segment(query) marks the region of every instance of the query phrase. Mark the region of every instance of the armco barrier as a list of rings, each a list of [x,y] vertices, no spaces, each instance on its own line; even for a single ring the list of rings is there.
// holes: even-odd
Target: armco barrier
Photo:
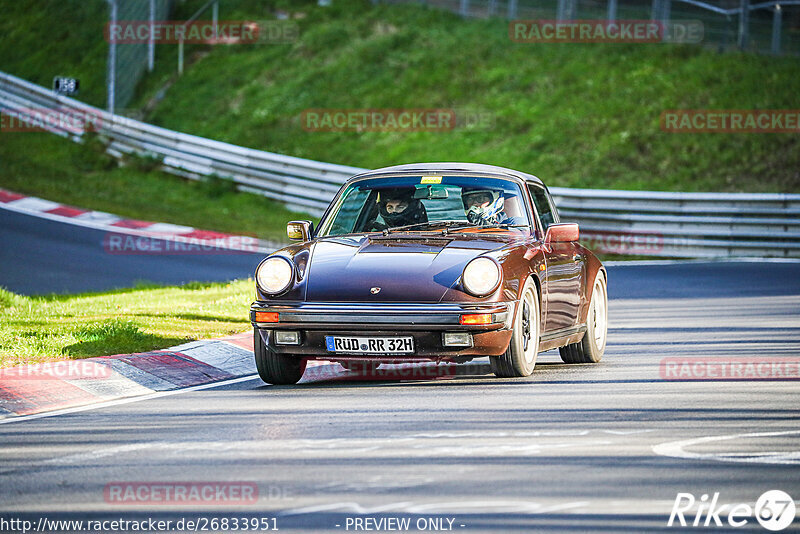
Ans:
[[[601,252],[668,257],[800,257],[800,194],[683,193],[551,188],[562,220],[579,221],[583,238]],[[282,202],[291,208],[320,215],[345,179],[363,169],[314,161],[247,148],[169,130],[103,111],[8,74],[0,73],[0,113],[21,118],[30,109],[59,110],[66,113],[85,114],[96,118],[98,132],[107,139],[109,154],[119,157],[130,153],[159,158],[164,170],[192,179],[214,175],[234,181],[240,189],[254,192]],[[55,124],[44,129],[80,142],[83,134]]]

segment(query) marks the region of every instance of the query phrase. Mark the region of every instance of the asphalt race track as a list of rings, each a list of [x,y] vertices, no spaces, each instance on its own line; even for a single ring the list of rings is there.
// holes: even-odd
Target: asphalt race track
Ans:
[[[339,377],[288,387],[265,386],[257,379],[85,411],[0,425],[0,519],[87,519],[274,518],[280,531],[354,531],[355,520],[410,519],[415,532],[418,519],[428,532],[436,525],[458,531],[668,531],[667,522],[678,492],[691,493],[698,500],[718,492],[718,504],[754,503],[765,490],[778,489],[800,497],[800,389],[796,380],[667,381],[660,376],[662,358],[760,357],[780,362],[800,355],[800,264],[745,262],[610,267],[610,340],[603,362],[579,367],[562,364],[556,351],[542,354],[532,378],[499,380],[488,374],[488,363],[464,364],[457,375],[438,380],[365,381],[342,370]],[[106,485],[131,482],[181,483],[219,481],[257,483],[257,503],[233,508],[229,504],[168,506],[143,502],[107,502]],[[743,530],[763,530],[751,516]]]
[[[194,281],[223,281],[251,276],[263,255],[236,251],[212,254],[156,254],[144,255],[108,253],[102,246],[106,231],[57,222],[0,208],[0,285],[13,292],[24,294],[70,293],[107,290],[132,286],[140,282],[151,282],[174,285]]]

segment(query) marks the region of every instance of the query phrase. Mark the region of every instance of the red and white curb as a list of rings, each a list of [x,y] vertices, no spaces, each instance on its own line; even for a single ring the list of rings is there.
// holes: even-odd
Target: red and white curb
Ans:
[[[262,240],[247,236],[240,236],[174,224],[128,219],[105,212],[82,209],[39,198],[0,189],[0,208],[41,218],[105,231],[111,234],[117,234],[176,242],[194,246],[219,248],[236,251],[268,254],[280,247],[281,243]]]
[[[224,338],[191,342],[166,349],[134,354],[107,356],[33,364],[0,369],[0,423],[28,416],[136,397],[145,397],[155,393],[186,389],[247,377],[255,378],[256,370],[253,353],[253,333],[248,332]],[[345,371],[336,364],[320,361],[309,361],[303,383],[336,377]],[[81,376],[81,370],[90,370],[85,376]]]
[[[252,332],[220,339],[192,342],[167,349],[135,354],[109,356],[22,366],[0,369],[0,419],[9,418],[160,392],[217,382],[254,374],[255,370],[252,347]],[[93,371],[82,377],[80,370],[91,369]],[[78,372],[71,371],[69,366],[78,367]]]
[[[140,353],[51,362],[0,369],[0,424],[43,415],[65,413],[93,405],[107,405],[116,401],[140,397],[144,400],[156,394],[197,389],[257,378],[253,349],[253,333],[248,332],[224,338],[191,342],[166,349]],[[307,361],[306,370],[299,384],[347,381],[381,381],[432,380],[453,378],[459,374],[475,372],[478,368],[455,364],[411,363],[383,365],[379,370],[347,371],[337,363],[321,360]],[[484,365],[483,375],[489,372],[488,365]],[[84,376],[80,370],[90,370]]]

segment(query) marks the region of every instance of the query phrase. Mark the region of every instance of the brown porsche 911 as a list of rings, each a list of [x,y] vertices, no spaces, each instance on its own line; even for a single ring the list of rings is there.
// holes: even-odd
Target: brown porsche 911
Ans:
[[[309,221],[290,221],[287,234],[298,243],[276,251],[260,263],[255,274],[257,299],[251,307],[257,369],[263,381],[274,384],[293,384],[302,377],[308,359],[336,361],[349,368],[413,361],[441,361],[462,362],[488,356],[495,375],[503,377],[521,377],[531,375],[539,351],[558,348],[565,363],[599,362],[604,352],[607,332],[607,273],[599,260],[578,242],[578,224],[561,223],[547,187],[536,176],[495,166],[455,163],[401,165],[375,170],[352,177],[342,186],[315,229]]]

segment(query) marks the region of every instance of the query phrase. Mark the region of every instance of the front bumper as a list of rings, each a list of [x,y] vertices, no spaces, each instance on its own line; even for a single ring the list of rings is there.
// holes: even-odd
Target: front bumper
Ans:
[[[461,304],[457,303],[435,304],[395,303],[376,304],[368,303],[281,303],[258,301],[252,304],[250,312],[251,324],[260,330],[270,349],[279,353],[326,359],[346,359],[353,358],[402,360],[489,356],[502,354],[507,348],[511,335],[510,325],[515,303],[507,302],[484,304]],[[415,352],[407,355],[371,355],[351,356],[327,351],[325,339],[327,335],[388,337],[393,336],[413,336]],[[473,342],[472,347],[444,347],[443,336],[444,332],[470,332]],[[300,332],[300,345],[275,345],[273,338],[274,330],[291,330]],[[491,314],[491,324],[460,325],[461,315]],[[256,312],[278,313],[278,322],[265,323],[256,321]]]

